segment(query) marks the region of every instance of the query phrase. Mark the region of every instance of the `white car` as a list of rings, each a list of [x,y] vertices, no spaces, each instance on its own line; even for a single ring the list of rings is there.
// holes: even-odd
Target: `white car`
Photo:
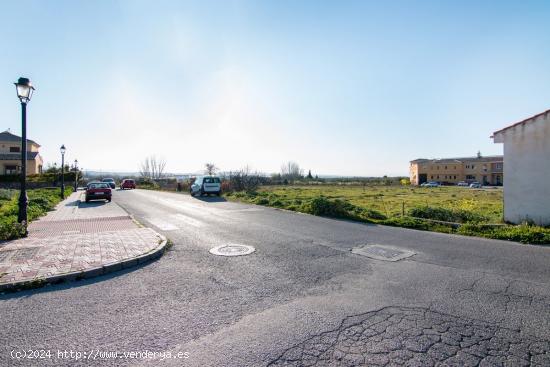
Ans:
[[[427,187],[437,187],[441,186],[438,182],[432,181],[424,183],[420,186]]]
[[[221,193],[221,181],[219,177],[213,176],[200,176],[196,178],[196,179],[190,187],[190,192],[191,196],[199,195],[202,196],[205,194],[214,194],[219,196]]]
[[[473,182],[468,186],[471,188],[482,188],[482,184],[478,182]]]
[[[457,186],[466,187],[470,186],[469,185],[468,183],[464,181],[461,181],[457,183]]]

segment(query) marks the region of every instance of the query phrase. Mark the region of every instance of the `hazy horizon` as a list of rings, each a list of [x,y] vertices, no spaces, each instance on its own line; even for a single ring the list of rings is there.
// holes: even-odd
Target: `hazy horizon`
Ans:
[[[31,79],[37,90],[28,107],[28,137],[42,145],[41,153],[46,163],[59,162],[59,145],[66,144],[68,163],[77,158],[83,168],[107,171],[138,171],[140,161],[151,154],[166,158],[168,172],[199,172],[206,162],[213,162],[224,172],[247,166],[262,172],[277,172],[285,161],[294,161],[315,174],[343,176],[407,176],[410,159],[429,158],[502,154],[502,146],[489,139],[493,131],[550,108],[550,53],[547,26],[550,4],[539,2],[416,2],[398,1],[390,3],[370,2],[289,1],[271,2],[243,1],[214,2],[144,1],[44,2],[35,0],[23,3],[3,2],[0,8],[0,108],[3,113],[0,128],[20,135],[20,109],[13,84],[20,75]]]

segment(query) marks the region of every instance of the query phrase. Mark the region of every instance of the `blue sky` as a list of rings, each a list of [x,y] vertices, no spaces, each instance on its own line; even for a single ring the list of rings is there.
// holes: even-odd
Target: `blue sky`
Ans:
[[[20,112],[12,83],[20,76],[29,77],[38,89],[29,105],[29,137],[40,142],[45,162],[57,161],[59,145],[66,144],[68,160],[78,158],[85,169],[135,171],[145,155],[165,156],[169,172],[193,172],[201,170],[205,162],[213,162],[225,171],[248,165],[263,172],[277,172],[284,161],[293,160],[314,173],[352,175],[408,175],[408,161],[420,157],[472,156],[479,150],[485,155],[502,153],[502,146],[491,143],[490,133],[511,123],[550,108],[550,27],[550,3],[542,1],[387,1],[192,1],[52,1],[0,2],[0,129],[20,133]]]

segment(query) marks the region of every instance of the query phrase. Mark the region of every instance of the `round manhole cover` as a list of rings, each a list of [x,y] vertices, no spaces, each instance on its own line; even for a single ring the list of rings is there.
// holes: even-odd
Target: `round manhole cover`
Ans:
[[[255,251],[255,248],[251,246],[238,244],[227,244],[225,245],[216,246],[208,251],[212,254],[222,256],[239,256],[251,254]]]

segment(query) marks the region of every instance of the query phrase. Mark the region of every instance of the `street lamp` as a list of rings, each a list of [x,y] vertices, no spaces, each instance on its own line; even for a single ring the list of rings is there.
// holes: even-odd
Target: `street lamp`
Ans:
[[[65,146],[63,144],[60,148],[61,156],[62,156],[61,171],[61,198],[63,199],[65,198],[64,189],[65,191],[64,178],[64,157],[66,150]]]
[[[78,165],[78,160],[76,159],[74,160],[75,178],[74,185],[74,189],[75,193],[77,191],[78,173],[78,168],[77,163]]]
[[[35,89],[28,78],[21,77],[15,84],[18,97],[21,103],[22,119],[21,157],[21,166],[20,189],[18,220],[19,223],[23,223],[26,227],[28,219],[27,214],[27,210],[28,200],[26,190],[26,171],[27,149],[26,118],[26,108],[27,104],[30,100]]]

